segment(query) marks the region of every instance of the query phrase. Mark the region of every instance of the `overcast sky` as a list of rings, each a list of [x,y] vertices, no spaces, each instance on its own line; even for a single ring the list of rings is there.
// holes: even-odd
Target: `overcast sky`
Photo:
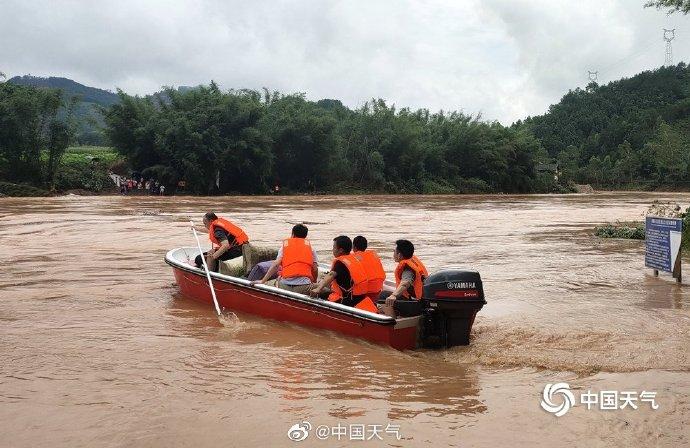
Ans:
[[[406,0],[200,1],[159,1],[137,0],[60,1],[0,0],[0,70],[7,75],[63,76],[91,86],[114,90],[117,86],[129,93],[150,94],[164,85],[196,85],[214,80],[224,89],[266,87],[286,93],[305,92],[310,99],[335,98],[354,108],[375,96],[401,107],[459,110],[508,124],[518,119],[542,113],[570,89],[587,85],[588,70],[598,71],[600,84],[664,64],[663,28],[677,28],[673,49],[675,62],[690,60],[690,17],[642,8],[645,0]]]

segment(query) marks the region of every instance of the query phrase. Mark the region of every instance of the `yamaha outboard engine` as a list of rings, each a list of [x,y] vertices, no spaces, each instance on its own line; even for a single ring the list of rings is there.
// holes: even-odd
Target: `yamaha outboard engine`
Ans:
[[[470,333],[477,312],[486,304],[481,279],[478,272],[457,270],[440,271],[430,276],[424,281],[422,305],[424,309],[422,319],[421,346],[431,348],[439,348],[452,347],[458,345],[468,345]]]

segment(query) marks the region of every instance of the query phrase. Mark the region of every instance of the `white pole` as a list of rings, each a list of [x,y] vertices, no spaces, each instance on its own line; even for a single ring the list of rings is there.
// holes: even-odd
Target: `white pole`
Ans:
[[[205,270],[209,285],[212,294],[213,300],[218,316],[221,316],[221,311],[217,299],[208,267],[205,258],[203,251],[201,248],[200,241],[197,234],[193,221],[190,220],[190,224],[197,243],[198,248],[200,252],[201,259]]]

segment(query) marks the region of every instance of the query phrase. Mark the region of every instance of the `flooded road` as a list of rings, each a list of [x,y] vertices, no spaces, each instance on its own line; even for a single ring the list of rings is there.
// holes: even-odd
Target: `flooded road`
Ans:
[[[657,279],[645,268],[641,241],[605,240],[592,237],[592,226],[608,221],[640,219],[654,198],[690,205],[690,194],[617,193],[592,195],[419,197],[407,196],[198,198],[178,197],[77,197],[0,199],[0,446],[6,447],[331,446],[528,446],[688,446],[690,437],[690,288],[674,284],[668,276]],[[399,352],[331,334],[244,316],[236,327],[220,326],[212,308],[181,297],[163,257],[170,248],[195,244],[187,224],[211,209],[243,226],[255,244],[276,246],[296,222],[307,222],[310,239],[324,262],[329,260],[333,236],[364,234],[392,273],[392,243],[402,236],[415,242],[417,253],[431,272],[450,266],[472,268],[481,272],[488,303],[477,317],[470,346],[441,351]],[[602,410],[578,404],[560,419],[539,407],[545,384],[567,382],[576,395],[590,391],[655,391],[658,410],[640,401],[637,409]],[[287,439],[288,428],[303,421],[328,427],[364,425],[367,439],[378,424],[382,433],[368,442],[350,442],[351,434],[319,440],[313,432],[303,443]]]

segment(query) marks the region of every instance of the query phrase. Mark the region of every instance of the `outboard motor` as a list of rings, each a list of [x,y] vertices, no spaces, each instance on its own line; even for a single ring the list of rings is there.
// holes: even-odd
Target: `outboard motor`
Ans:
[[[423,309],[423,319],[421,336],[421,346],[429,348],[444,348],[459,345],[468,345],[470,333],[476,314],[486,303],[481,279],[478,272],[457,270],[447,270],[430,275],[424,282],[422,303]]]

